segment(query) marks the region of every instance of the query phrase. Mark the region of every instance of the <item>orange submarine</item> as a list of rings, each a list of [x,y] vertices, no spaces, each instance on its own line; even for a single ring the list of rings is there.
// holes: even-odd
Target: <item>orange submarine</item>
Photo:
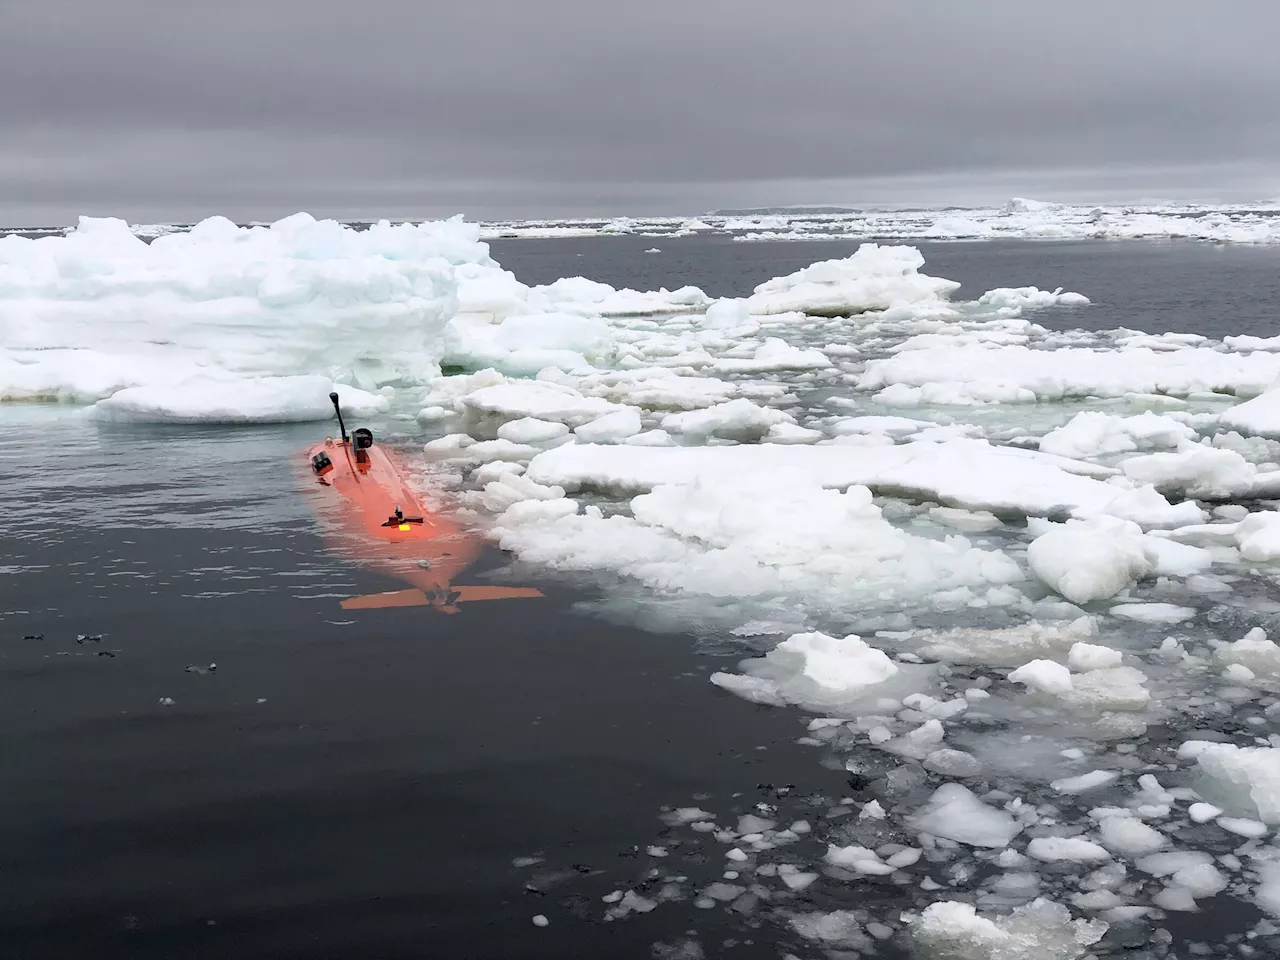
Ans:
[[[483,547],[483,538],[441,512],[430,513],[405,481],[393,458],[373,441],[371,430],[358,427],[348,437],[336,392],[329,395],[337,416],[342,439],[327,438],[307,451],[309,469],[316,482],[317,513],[330,544],[362,565],[374,568],[410,585],[408,589],[355,597],[340,601],[343,609],[356,610],[429,605],[444,613],[457,613],[459,603],[483,600],[542,597],[536,588],[453,585],[453,581],[476,561]]]

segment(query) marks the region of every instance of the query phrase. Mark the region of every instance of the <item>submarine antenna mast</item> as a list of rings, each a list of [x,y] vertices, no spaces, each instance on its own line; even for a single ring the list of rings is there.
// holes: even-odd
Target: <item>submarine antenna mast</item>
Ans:
[[[339,401],[339,396],[337,392],[330,392],[329,397],[335,410],[340,428],[342,442],[345,444],[349,442],[342,416]]]

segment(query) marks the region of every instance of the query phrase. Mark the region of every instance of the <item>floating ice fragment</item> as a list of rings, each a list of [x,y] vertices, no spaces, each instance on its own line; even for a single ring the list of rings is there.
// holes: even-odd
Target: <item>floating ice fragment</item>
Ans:
[[[985,804],[966,788],[958,784],[944,784],[933,793],[924,807],[907,820],[914,829],[973,846],[996,848],[1005,847],[1023,828],[1009,813]]]
[[[1109,612],[1114,616],[1146,623],[1175,623],[1190,619],[1198,612],[1193,608],[1166,603],[1139,603],[1135,602],[1116,605],[1110,608]]]
[[[1074,777],[1058,779],[1051,782],[1051,787],[1059,793],[1072,794],[1078,794],[1110,784],[1118,778],[1118,774],[1113,771],[1095,770],[1088,773]]]
[[[1073,686],[1071,674],[1067,667],[1053,661],[1038,659],[1030,662],[1009,674],[1009,681],[1026,684],[1029,688],[1064,697],[1072,692]]]
[[[1066,907],[1041,897],[1028,904],[1014,908],[1011,914],[990,919],[978,916],[974,905],[952,901],[942,901],[931,904],[919,915],[911,919],[909,927],[915,944],[929,960],[1076,960],[1084,955],[1086,949],[1105,935],[1109,925],[1097,920],[1072,919]]]
[[[1027,848],[1027,854],[1036,859],[1044,861],[1056,861],[1089,862],[1109,860],[1112,856],[1108,850],[1096,843],[1079,837],[1037,837],[1030,841]]]
[[[1221,815],[1224,811],[1220,808],[1208,803],[1198,802],[1190,805],[1188,809],[1188,815],[1193,822],[1199,824],[1207,822]]]
[[[1099,829],[1102,842],[1110,851],[1123,857],[1134,858],[1151,854],[1168,845],[1169,841],[1165,835],[1134,817],[1116,816],[1103,819]]]
[[[1037,577],[1063,596],[1076,604],[1114,596],[1151,571],[1154,565],[1144,550],[1140,529],[1122,524],[1073,522],[1052,529],[1036,538],[1027,550],[1027,562]]]
[[[1073,645],[1069,651],[1067,664],[1070,670],[1078,672],[1116,667],[1120,666],[1123,658],[1121,652],[1104,646],[1082,642],[1078,642]]]

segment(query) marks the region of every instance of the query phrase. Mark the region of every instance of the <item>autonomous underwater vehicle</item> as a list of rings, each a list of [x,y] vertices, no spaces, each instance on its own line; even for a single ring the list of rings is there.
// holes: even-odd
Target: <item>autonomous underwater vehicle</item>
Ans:
[[[371,430],[356,428],[348,437],[336,391],[329,394],[339,421],[340,439],[329,437],[306,452],[310,473],[315,479],[316,510],[327,538],[333,546],[363,566],[376,569],[410,585],[408,589],[355,597],[340,601],[343,609],[354,610],[428,605],[446,613],[458,612],[458,603],[500,599],[532,598],[544,596],[535,588],[452,584],[454,580],[474,563],[483,549],[483,538],[440,511],[430,512],[404,479],[390,453],[375,444]]]

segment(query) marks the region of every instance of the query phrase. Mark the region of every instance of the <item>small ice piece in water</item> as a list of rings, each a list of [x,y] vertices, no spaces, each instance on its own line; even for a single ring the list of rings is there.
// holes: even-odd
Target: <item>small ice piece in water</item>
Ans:
[[[532,917],[532,923],[538,927],[545,927],[549,925],[549,919],[544,915],[539,914]]]
[[[1188,810],[1188,814],[1190,818],[1194,823],[1201,824],[1209,821],[1221,815],[1224,811],[1220,808],[1204,802],[1192,803]]]
[[[1215,653],[1218,659],[1229,664],[1246,667],[1255,675],[1280,675],[1280,646],[1268,639],[1265,631],[1260,628],[1254,628],[1238,641],[1225,644],[1218,648]]]
[[[794,872],[780,873],[781,878],[786,886],[791,890],[795,892],[803,891],[813,884],[820,876],[818,873],[805,872]]]
[[[1051,861],[1093,862],[1111,859],[1110,852],[1098,844],[1079,837],[1037,837],[1030,841],[1027,848],[1027,854],[1036,860]]]
[[[1134,858],[1154,853],[1168,844],[1168,837],[1135,817],[1121,816],[1112,816],[1103,820],[1100,826],[1100,834],[1103,845],[1113,852],[1123,857]]]
[[[962,785],[949,783],[937,788],[924,807],[906,820],[915,829],[972,846],[995,848],[1005,847],[1022,829],[1022,825],[1009,813],[984,803]]]
[[[974,905],[953,901],[940,901],[931,904],[909,922],[911,937],[926,957],[942,960],[1078,960],[1087,948],[1101,939],[1109,928],[1106,922],[1073,918],[1067,908],[1043,897],[1016,908],[1008,915],[989,919],[978,916]]]
[[[968,777],[978,775],[982,770],[982,765],[972,754],[962,751],[944,748],[933,751],[926,756],[924,762],[925,768],[944,775],[956,777]]]
[[[864,847],[855,845],[844,847],[829,845],[825,858],[828,863],[866,875],[887,875],[893,873],[895,868],[881,860],[875,852]]]
[[[1078,794],[1110,784],[1118,778],[1118,774],[1113,771],[1096,770],[1074,777],[1058,779],[1051,782],[1051,787],[1059,793],[1072,794]]]
[[[854,911],[838,910],[827,913],[815,913],[795,915],[790,918],[791,929],[798,935],[808,940],[816,941],[828,947],[840,947],[867,950],[872,949],[873,943],[865,934]]]
[[[714,820],[716,815],[703,810],[697,807],[683,807],[662,814],[660,818],[667,826],[678,826],[699,821]]]
[[[1248,838],[1254,839],[1264,837],[1269,831],[1268,826],[1256,820],[1219,816],[1215,822],[1217,826],[1231,833]]]
[[[1027,560],[1032,571],[1041,581],[1072,602],[1079,604],[1114,596],[1151,571],[1154,565],[1143,549],[1141,530],[1134,524],[1107,518],[1099,518],[1090,522],[1072,521],[1054,527],[1034,540],[1027,549]]]
[[[1200,770],[1210,778],[1209,783],[1201,792],[1208,794],[1211,788],[1218,796],[1209,797],[1235,813],[1256,814],[1256,819],[1268,824],[1280,823],[1280,747],[1240,747],[1233,744],[1198,741],[1186,741],[1178,750],[1179,759],[1194,757]]]
[[[1108,611],[1114,616],[1141,622],[1154,623],[1177,623],[1193,617],[1197,611],[1193,608],[1166,603],[1134,603],[1117,604]]]
[[[893,678],[899,673],[900,667],[882,651],[867,644],[855,635],[838,638],[815,632],[796,634],[781,642],[763,658],[744,660],[740,666],[748,676],[717,673],[710,679],[717,685],[744,696],[743,686],[764,683],[776,699],[805,703],[837,701],[850,698]]]
[[[1026,684],[1028,688],[1045,692],[1058,696],[1065,696],[1071,693],[1073,686],[1071,674],[1067,667],[1050,660],[1038,659],[1026,664],[1009,674],[1009,681]]]
[[[1121,652],[1104,646],[1083,642],[1079,642],[1073,645],[1068,655],[1068,667],[1073,671],[1080,672],[1121,666],[1123,658]]]
[[[544,443],[567,435],[570,431],[566,424],[558,422],[526,417],[506,422],[497,428],[496,435],[500,439],[523,445]]]
[[[575,428],[574,433],[583,443],[616,443],[627,439],[641,432],[643,425],[639,411],[633,407],[626,407]]]

